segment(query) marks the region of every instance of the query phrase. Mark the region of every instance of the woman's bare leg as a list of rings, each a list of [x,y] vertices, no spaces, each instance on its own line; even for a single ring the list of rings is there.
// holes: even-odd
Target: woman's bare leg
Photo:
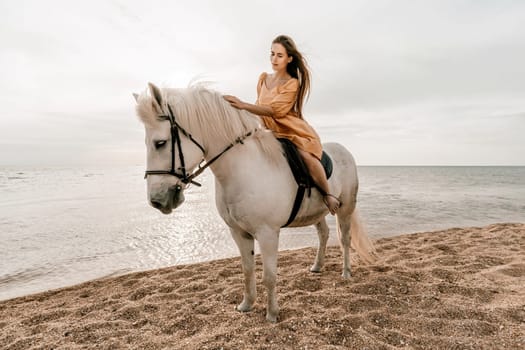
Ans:
[[[331,193],[330,192],[329,184],[323,167],[320,161],[316,157],[309,153],[302,150],[298,149],[299,152],[304,161],[307,168],[314,182],[327,194]],[[340,203],[341,202],[334,197],[328,195],[323,198],[327,204],[329,210],[332,215],[334,215],[339,207]]]

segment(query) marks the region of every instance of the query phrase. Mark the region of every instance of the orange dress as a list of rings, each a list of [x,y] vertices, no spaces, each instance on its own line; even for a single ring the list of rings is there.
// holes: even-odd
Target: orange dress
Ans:
[[[293,142],[298,148],[314,155],[316,158],[321,159],[322,153],[322,147],[319,136],[315,131],[304,119],[300,118],[293,109],[299,87],[298,79],[292,78],[285,83],[277,86],[270,90],[266,86],[265,81],[268,73],[261,73],[257,87],[257,97],[256,105],[267,106],[271,107],[274,112],[274,117],[265,116],[261,116],[266,127],[274,132],[277,138],[286,138]]]

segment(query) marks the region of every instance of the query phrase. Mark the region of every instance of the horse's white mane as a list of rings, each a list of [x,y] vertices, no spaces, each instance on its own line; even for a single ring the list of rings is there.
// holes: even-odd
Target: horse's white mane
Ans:
[[[251,131],[259,130],[254,136],[263,152],[272,160],[277,160],[281,156],[281,147],[270,131],[266,130],[259,117],[246,111],[234,108],[224,99],[221,93],[208,89],[201,84],[196,84],[184,89],[176,89],[166,88],[160,89],[162,96],[164,114],[168,115],[168,104],[170,105],[178,123],[184,128],[192,133],[201,135],[201,141],[206,148],[210,141],[221,142],[226,146]],[[146,127],[156,127],[161,120],[154,106],[153,98],[146,90],[137,99],[137,114]]]

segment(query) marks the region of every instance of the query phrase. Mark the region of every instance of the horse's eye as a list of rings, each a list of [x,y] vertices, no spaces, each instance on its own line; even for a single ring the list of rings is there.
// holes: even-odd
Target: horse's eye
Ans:
[[[156,149],[159,149],[163,147],[164,145],[165,147],[166,142],[165,140],[161,140],[159,141],[155,141],[155,143],[154,144]]]

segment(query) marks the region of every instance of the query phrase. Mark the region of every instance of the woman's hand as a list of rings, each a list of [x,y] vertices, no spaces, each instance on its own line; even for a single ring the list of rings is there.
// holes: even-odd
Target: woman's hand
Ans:
[[[245,109],[245,103],[238,98],[234,96],[228,95],[224,95],[223,98],[227,101],[234,107],[238,109]]]
[[[274,113],[273,109],[269,106],[261,106],[248,103],[242,101],[238,98],[234,96],[228,95],[223,95],[223,98],[227,101],[234,107],[241,110],[245,110],[251,113],[261,116],[266,116],[273,117]]]

